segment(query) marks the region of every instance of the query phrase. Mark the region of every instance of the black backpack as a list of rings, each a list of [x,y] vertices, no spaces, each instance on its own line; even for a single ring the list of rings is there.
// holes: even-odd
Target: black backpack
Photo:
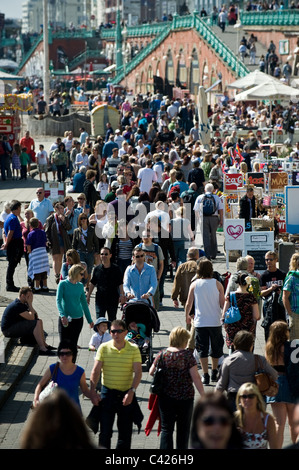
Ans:
[[[214,214],[217,208],[216,206],[216,202],[214,197],[213,194],[205,194],[202,201],[203,207],[203,215],[206,216],[210,216]]]
[[[193,194],[188,192],[187,192],[183,195],[183,199],[182,197],[184,203],[192,203],[193,201]]]

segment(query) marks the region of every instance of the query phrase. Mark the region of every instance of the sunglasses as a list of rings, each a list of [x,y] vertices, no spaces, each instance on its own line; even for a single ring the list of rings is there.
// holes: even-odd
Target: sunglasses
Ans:
[[[116,329],[114,330],[110,330],[111,335],[112,334],[116,334],[116,333],[120,334],[126,330],[120,329]]]
[[[109,256],[109,253],[100,253],[101,256]]]
[[[42,191],[38,191],[40,192],[36,192],[36,194],[42,194]]]
[[[213,416],[208,416],[202,419],[202,423],[206,426],[211,426],[217,424],[218,424],[224,427],[225,426],[227,426],[231,424],[231,418],[227,416],[221,416],[217,417]]]
[[[146,255],[142,254],[144,255],[135,255],[135,258],[138,259],[138,258],[142,258]]]
[[[240,398],[247,399],[254,399],[254,398],[256,395],[252,393],[253,394],[246,394],[240,395]]]
[[[265,262],[270,262],[274,261],[274,259],[265,259]]]
[[[70,356],[73,354],[71,353],[73,352],[69,351],[64,352],[62,351],[58,353],[58,356]]]
[[[81,220],[87,220],[87,217],[81,217]]]
[[[84,272],[80,273],[81,276],[83,277],[84,276]]]

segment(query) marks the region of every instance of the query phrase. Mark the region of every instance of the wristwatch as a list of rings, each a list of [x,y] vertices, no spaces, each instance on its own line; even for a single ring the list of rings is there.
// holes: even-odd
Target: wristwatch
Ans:
[[[129,389],[133,391],[134,394],[136,392],[136,388],[132,387]]]

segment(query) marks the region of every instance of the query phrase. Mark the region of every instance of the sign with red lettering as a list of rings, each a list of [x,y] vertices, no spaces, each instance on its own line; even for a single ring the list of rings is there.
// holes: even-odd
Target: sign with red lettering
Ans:
[[[234,173],[236,174],[230,173],[225,173],[224,176],[224,188],[225,192],[231,191],[229,192],[231,192],[237,189],[238,188],[243,186],[243,175],[240,173]]]
[[[278,218],[280,219],[277,219],[279,231],[279,233],[285,233],[286,231],[286,220],[282,218]]]
[[[247,184],[253,185],[257,187],[261,187],[264,188],[265,179],[264,177],[264,173],[260,172],[254,173],[256,172],[249,172],[247,175]]]

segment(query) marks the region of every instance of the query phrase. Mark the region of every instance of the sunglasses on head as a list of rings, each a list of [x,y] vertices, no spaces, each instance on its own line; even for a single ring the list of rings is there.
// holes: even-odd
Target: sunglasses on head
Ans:
[[[58,353],[58,356],[71,356],[72,354],[72,352],[70,351],[62,351]]]
[[[208,416],[202,419],[202,423],[206,426],[211,426],[217,424],[218,424],[222,426],[229,426],[227,425],[231,424],[231,418],[228,416],[219,416],[217,417],[213,416]]]
[[[126,330],[120,329],[113,329],[115,330],[110,330],[111,335],[112,334],[116,334],[116,333],[120,334]]]

